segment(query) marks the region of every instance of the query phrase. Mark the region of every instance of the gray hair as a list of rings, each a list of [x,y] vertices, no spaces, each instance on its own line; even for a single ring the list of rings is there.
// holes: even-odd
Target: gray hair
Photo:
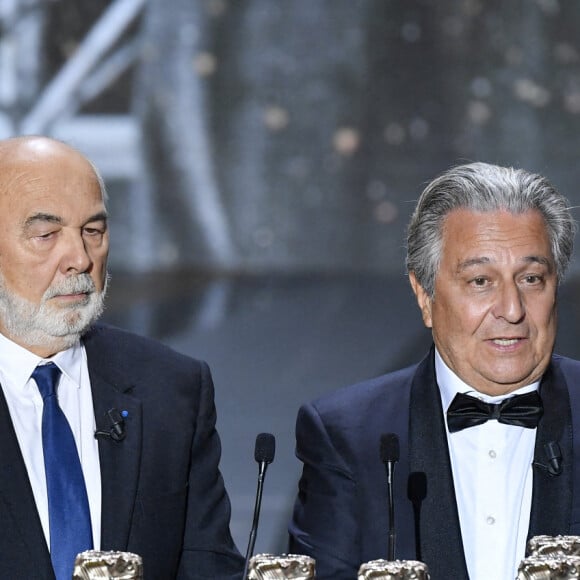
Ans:
[[[515,214],[520,214],[533,210],[539,211],[544,219],[550,240],[553,257],[555,261],[558,280],[562,281],[572,255],[576,224],[571,214],[568,202],[545,177],[519,169],[509,168],[478,162],[451,168],[430,182],[421,194],[408,226],[406,263],[408,272],[413,272],[418,282],[429,295],[433,297],[436,277],[441,260],[443,225],[448,213],[460,208],[478,212],[491,212],[503,210]]]
[[[93,170],[99,186],[103,202],[106,208],[107,202],[108,204],[109,197],[105,181],[101,173],[96,166],[94,162],[87,158],[86,159]]]

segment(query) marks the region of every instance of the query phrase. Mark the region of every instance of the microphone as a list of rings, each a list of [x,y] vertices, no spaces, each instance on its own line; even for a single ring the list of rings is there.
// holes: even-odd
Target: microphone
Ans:
[[[253,554],[256,538],[260,512],[265,475],[268,465],[274,460],[275,452],[275,437],[269,433],[260,433],[256,438],[254,455],[255,459],[258,464],[258,480],[253,519],[245,560],[244,572],[242,579],[246,580],[250,560]]]
[[[395,531],[394,495],[394,472],[395,464],[399,459],[400,455],[399,440],[398,436],[393,433],[381,434],[380,445],[380,453],[381,461],[386,465],[389,512],[388,551],[388,560],[395,560],[395,540],[396,536]]]
[[[557,442],[551,441],[544,445],[544,450],[546,454],[548,460],[548,464],[547,468],[549,474],[553,476],[557,476],[561,474],[563,469],[561,464],[562,458],[561,450]]]
[[[553,440],[544,444],[544,452],[549,463],[546,464],[535,461],[533,465],[547,472],[551,476],[559,476],[563,472],[562,457],[561,450],[559,444]]]
[[[407,495],[413,506],[415,535],[416,555],[416,559],[420,562],[422,559],[421,542],[420,519],[421,506],[423,501],[427,495],[427,480],[425,472],[413,472],[409,474],[407,489]]]
[[[128,415],[127,411],[120,412],[117,408],[111,408],[106,414],[110,423],[109,429],[97,429],[94,434],[95,438],[109,438],[119,442],[126,438],[125,425],[125,419]]]

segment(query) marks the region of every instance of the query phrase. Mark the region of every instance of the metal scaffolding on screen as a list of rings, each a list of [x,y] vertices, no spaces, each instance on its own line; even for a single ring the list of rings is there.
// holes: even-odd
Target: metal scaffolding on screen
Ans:
[[[47,31],[48,14],[54,2],[50,0],[0,0],[0,138],[21,134],[47,134],[74,143],[95,161],[105,177],[133,178],[139,170],[139,157],[137,150],[140,128],[130,113],[114,115],[82,115],[83,106],[97,97],[129,71],[139,55],[139,36],[130,30],[143,11],[147,0],[114,0],[96,21],[69,58],[47,83],[43,83],[43,39]]]

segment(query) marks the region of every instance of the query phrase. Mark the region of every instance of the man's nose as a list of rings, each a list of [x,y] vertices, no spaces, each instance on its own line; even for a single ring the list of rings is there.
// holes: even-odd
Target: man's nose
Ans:
[[[525,308],[520,289],[514,281],[503,285],[498,291],[493,309],[493,313],[496,318],[502,318],[507,321],[514,324],[520,322],[525,315]]]
[[[64,274],[75,273],[82,273],[87,271],[92,264],[92,260],[87,249],[85,241],[82,236],[81,232],[69,232],[62,238],[62,246],[63,244],[61,263],[61,269]]]

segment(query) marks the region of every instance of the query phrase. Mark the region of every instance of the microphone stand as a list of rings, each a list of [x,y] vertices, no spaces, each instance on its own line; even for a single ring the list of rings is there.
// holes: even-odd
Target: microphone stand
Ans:
[[[246,580],[248,572],[249,564],[253,554],[257,535],[264,483],[267,466],[273,461],[275,453],[275,439],[273,435],[269,433],[261,433],[256,438],[254,457],[259,466],[257,488],[252,526],[245,558],[244,570],[242,580]]]
[[[387,471],[388,505],[389,503],[389,520],[388,543],[388,560],[391,561],[395,559],[395,538],[396,540],[395,525],[394,500],[393,484],[394,482],[394,461],[388,461],[386,465]]]
[[[268,464],[264,461],[259,463],[259,471],[257,488],[252,526],[245,558],[245,564],[243,576],[243,580],[246,580],[248,571],[249,561],[253,555],[257,534],[261,505],[264,481],[267,467]]]
[[[387,487],[388,493],[389,515],[388,546],[388,560],[393,561],[395,558],[395,542],[396,538],[395,527],[394,488],[394,472],[395,464],[399,459],[400,455],[399,438],[395,433],[381,434],[380,445],[380,454],[382,462],[385,463],[387,474]]]

